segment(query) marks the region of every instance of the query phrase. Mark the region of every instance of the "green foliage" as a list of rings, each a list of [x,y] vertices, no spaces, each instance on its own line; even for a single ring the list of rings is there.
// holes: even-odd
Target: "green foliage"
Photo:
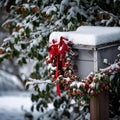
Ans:
[[[26,64],[30,61],[35,61],[36,64],[32,64],[33,68],[32,72],[28,78],[24,78],[29,82],[29,78],[33,79],[33,84],[35,79],[39,80],[37,81],[45,80],[49,78],[47,67],[45,64],[45,60],[47,53],[47,48],[49,36],[52,31],[70,31],[74,30],[81,25],[89,25],[116,26],[120,26],[119,20],[120,18],[120,4],[119,0],[114,1],[112,0],[108,3],[102,0],[68,0],[68,4],[66,0],[19,0],[21,1],[15,0],[8,0],[8,2],[5,0],[0,0],[1,7],[5,7],[9,13],[9,19],[5,22],[3,26],[7,28],[10,33],[10,40],[6,41],[3,46],[5,50],[2,56],[0,56],[0,63],[5,59],[15,58],[21,66]],[[56,98],[56,92],[54,92],[55,86],[47,84],[46,86],[46,90],[42,91],[40,90],[41,86],[34,84],[34,88],[37,94],[32,94],[31,99],[34,102],[36,102],[36,109],[43,112],[47,105],[49,103],[53,102],[55,110],[61,110],[61,105],[65,106],[62,110],[63,116],[71,117],[69,110],[70,102],[72,98],[70,98],[66,95],[61,99]],[[56,113],[52,117],[52,112],[50,117],[58,120],[62,118],[61,116],[55,117]],[[31,85],[26,85],[27,90]],[[76,105],[79,102],[76,100]],[[32,106],[32,110],[35,108]],[[119,84],[115,84],[116,86]]]
[[[109,92],[110,100],[109,98],[110,102],[110,107],[109,105],[110,111],[110,117],[114,117],[114,115],[116,115],[120,116],[120,112],[119,108],[120,104],[119,99],[120,101],[120,93],[119,95],[120,87],[120,73],[116,73],[115,75],[111,80],[110,84],[111,90]]]
[[[30,32],[31,32],[29,28],[28,27],[25,29],[26,37],[30,38],[28,37],[30,37]]]

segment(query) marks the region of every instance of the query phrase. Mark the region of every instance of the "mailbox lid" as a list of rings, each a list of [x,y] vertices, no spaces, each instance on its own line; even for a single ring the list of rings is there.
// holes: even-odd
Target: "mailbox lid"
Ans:
[[[76,31],[62,32],[53,32],[51,33],[49,41],[50,41],[51,43],[52,39],[56,39],[58,42],[61,36],[65,37],[70,40],[73,41],[74,44],[77,45],[81,45],[96,46],[105,44],[115,42],[120,42],[120,27],[109,27],[93,26],[83,26],[79,27]]]

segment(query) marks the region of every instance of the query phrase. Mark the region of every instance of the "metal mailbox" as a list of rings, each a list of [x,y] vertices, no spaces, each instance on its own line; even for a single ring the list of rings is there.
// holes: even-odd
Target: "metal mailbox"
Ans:
[[[73,41],[74,45],[74,49],[77,54],[73,61],[73,64],[77,64],[76,65],[78,68],[75,72],[81,79],[85,77],[91,72],[96,72],[101,68],[103,68],[108,67],[103,62],[108,60],[108,63],[114,63],[115,59],[116,59],[118,54],[119,54],[118,47],[120,44],[120,28],[118,27],[105,27],[85,26],[81,26],[83,27],[79,27],[76,31],[62,32],[55,32],[51,33],[50,37],[50,41],[51,43],[52,39],[56,39],[58,42],[61,36],[62,36],[68,39],[69,40]],[[90,120],[108,120],[109,116],[109,101],[108,92],[104,91],[99,94],[99,95],[92,97],[91,96],[90,103]]]
[[[75,63],[78,67],[78,71],[76,71],[76,73],[80,78],[84,78],[85,77],[91,72],[95,72],[102,68],[106,67],[105,63],[104,65],[104,60],[108,60],[109,63],[113,63],[115,59],[116,59],[119,52],[118,49],[119,44],[120,46],[120,28],[118,27],[105,27],[87,26],[80,26],[76,31],[62,32],[55,32],[51,33],[50,37],[50,41],[53,39],[59,40],[60,37],[63,36],[72,41],[73,41],[74,45],[74,48],[78,55],[74,60]]]

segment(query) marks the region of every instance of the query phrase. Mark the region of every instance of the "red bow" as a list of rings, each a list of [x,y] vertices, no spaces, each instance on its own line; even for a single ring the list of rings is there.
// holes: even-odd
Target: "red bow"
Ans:
[[[57,41],[53,39],[52,42],[52,43],[49,47],[48,49],[49,53],[49,60],[46,62],[51,63],[52,63],[54,59],[56,62],[56,70],[55,79],[54,80],[58,79],[59,74],[61,70],[59,68],[63,67],[62,68],[62,71],[65,65],[65,54],[69,49],[65,41],[66,40],[68,40],[66,38],[62,37],[60,37],[60,40],[57,44]],[[57,83],[56,86],[58,96],[61,96],[60,91],[60,87]]]

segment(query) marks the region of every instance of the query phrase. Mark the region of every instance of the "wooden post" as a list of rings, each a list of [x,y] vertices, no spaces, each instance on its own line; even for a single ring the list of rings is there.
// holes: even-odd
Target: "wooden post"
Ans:
[[[100,104],[99,102],[100,108],[100,120],[108,120],[109,118],[109,96],[107,91],[103,91],[99,96],[99,98]]]
[[[108,92],[104,91],[102,92],[98,95],[97,96],[93,96],[90,100],[90,120],[108,120],[109,118],[109,103]]]
[[[90,100],[90,120],[100,120],[99,117],[99,97],[97,96],[93,96]]]

